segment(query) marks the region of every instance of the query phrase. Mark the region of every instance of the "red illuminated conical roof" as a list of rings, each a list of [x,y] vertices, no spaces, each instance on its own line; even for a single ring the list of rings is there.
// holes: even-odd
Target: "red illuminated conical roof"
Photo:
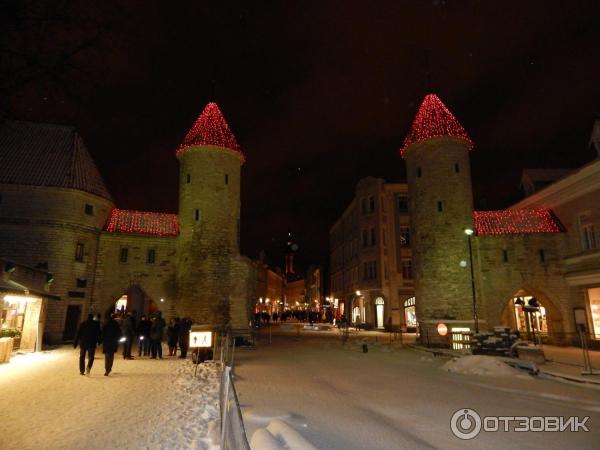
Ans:
[[[462,126],[455,117],[435,94],[428,94],[424,99],[418,111],[411,127],[410,132],[404,141],[401,153],[403,155],[407,148],[414,143],[427,140],[436,137],[449,136],[464,140],[472,147],[473,143]]]
[[[244,156],[236,139],[223,116],[217,104],[213,102],[209,102],[206,106],[190,130],[189,130],[177,151],[177,154],[192,146],[215,146],[230,149],[240,153],[243,161]]]

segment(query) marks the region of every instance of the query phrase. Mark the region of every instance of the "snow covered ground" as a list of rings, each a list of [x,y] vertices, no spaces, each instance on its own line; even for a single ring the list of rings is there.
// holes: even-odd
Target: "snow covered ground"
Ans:
[[[217,449],[219,436],[219,376],[217,366],[211,363],[199,366],[197,380],[193,378],[195,366],[190,362],[177,359],[152,360],[145,358],[127,361],[116,355],[113,371],[109,377],[104,377],[104,359],[100,349],[90,376],[80,376],[78,368],[79,350],[65,347],[57,350],[14,357],[9,364],[0,365],[0,449],[104,449]]]
[[[355,335],[344,346],[334,332],[303,331],[298,341],[294,331],[280,333],[275,326],[271,345],[263,335],[256,350],[240,350],[236,352],[236,384],[249,439],[258,430],[264,430],[273,419],[281,420],[291,426],[314,446],[322,450],[383,449],[454,449],[509,448],[534,449],[597,448],[600,441],[600,390],[532,377],[523,372],[493,364],[482,366],[473,362],[443,366],[451,360],[418,351],[399,347],[379,338],[379,342],[369,344],[369,353],[362,353],[361,334]],[[471,441],[459,440],[450,433],[450,419],[454,412],[462,408],[472,408],[482,416],[591,416],[587,423],[591,432],[483,432]],[[447,370],[452,365],[456,371]]]

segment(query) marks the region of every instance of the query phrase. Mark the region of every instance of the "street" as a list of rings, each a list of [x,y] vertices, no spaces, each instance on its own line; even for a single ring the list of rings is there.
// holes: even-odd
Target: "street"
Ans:
[[[522,449],[557,448],[596,448],[600,435],[600,390],[557,381],[537,378],[519,370],[513,377],[467,375],[447,372],[441,368],[449,359],[414,350],[398,348],[381,339],[368,345],[369,353],[362,353],[361,334],[354,334],[345,345],[335,332],[312,332],[303,330],[298,340],[295,331],[281,332],[274,326],[270,345],[267,333],[262,333],[256,350],[239,350],[236,355],[237,387],[249,440],[256,429],[266,426],[272,418],[282,418],[314,445],[323,450],[378,449],[403,449],[518,448]],[[472,440],[460,440],[450,433],[450,417],[461,408],[471,408],[482,416],[589,416],[587,423],[590,432],[482,432]]]

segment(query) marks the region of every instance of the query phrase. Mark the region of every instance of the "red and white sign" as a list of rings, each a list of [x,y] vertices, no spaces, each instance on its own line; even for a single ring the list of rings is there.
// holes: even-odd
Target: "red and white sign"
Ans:
[[[446,325],[442,323],[441,323],[437,325],[437,331],[440,336],[446,336],[448,332],[448,329]]]

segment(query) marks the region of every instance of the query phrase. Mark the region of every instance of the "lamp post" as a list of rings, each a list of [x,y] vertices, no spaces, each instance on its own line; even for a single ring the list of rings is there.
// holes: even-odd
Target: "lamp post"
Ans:
[[[472,298],[473,316],[475,327],[475,332],[479,334],[479,329],[476,299],[475,285],[473,265],[472,248],[471,237],[474,233],[474,230],[470,228],[463,230],[468,237],[469,258],[470,264],[470,271],[472,294]]]

